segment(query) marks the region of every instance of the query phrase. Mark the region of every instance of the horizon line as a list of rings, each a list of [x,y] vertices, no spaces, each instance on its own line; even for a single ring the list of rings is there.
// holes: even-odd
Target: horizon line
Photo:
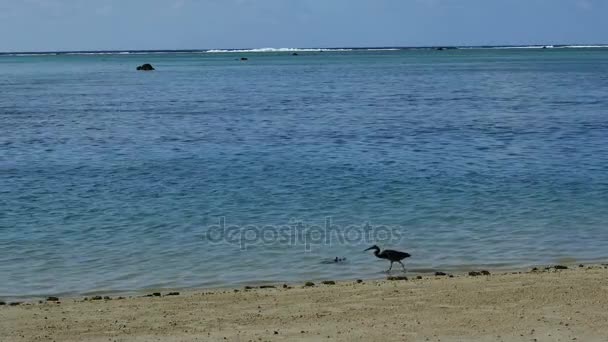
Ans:
[[[414,49],[430,49],[445,48],[449,49],[486,48],[507,48],[511,47],[515,48],[528,47],[532,48],[537,47],[539,48],[546,47],[608,47],[608,43],[593,43],[595,44],[583,43],[553,44],[549,43],[547,44],[508,44],[486,45],[443,45],[411,46],[348,46],[326,47],[289,47],[277,48],[269,47],[247,48],[210,48],[188,49],[118,49],[96,50],[58,50],[20,51],[0,51],[0,55],[29,54],[67,54],[72,53],[76,54],[81,53],[110,53],[133,52],[137,53],[168,52],[180,52],[184,53],[193,52],[208,52],[212,51],[241,52],[267,49],[272,50],[290,49],[295,50],[353,50],[386,49],[397,49],[401,50]]]

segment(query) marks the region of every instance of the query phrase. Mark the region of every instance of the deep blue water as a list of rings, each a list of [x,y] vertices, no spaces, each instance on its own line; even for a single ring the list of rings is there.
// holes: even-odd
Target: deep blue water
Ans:
[[[361,251],[374,243],[346,226],[370,224],[381,246],[409,251],[408,268],[413,272],[491,267],[515,268],[535,264],[608,259],[608,49],[598,49],[302,52],[296,57],[286,53],[219,53],[128,55],[0,56],[0,297],[209,286],[229,286],[246,283],[378,277],[389,264]],[[308,248],[301,241],[277,237],[271,227],[323,225],[329,217],[335,235],[348,231],[349,237],[327,243],[315,228]],[[245,227],[243,247],[233,229],[223,241],[215,227],[223,217],[227,225]],[[136,72],[134,67],[148,61],[158,69],[153,72]],[[337,256],[348,258],[344,264],[323,263]],[[380,225],[390,226],[394,235],[387,237]],[[245,55],[248,62],[234,60]]]

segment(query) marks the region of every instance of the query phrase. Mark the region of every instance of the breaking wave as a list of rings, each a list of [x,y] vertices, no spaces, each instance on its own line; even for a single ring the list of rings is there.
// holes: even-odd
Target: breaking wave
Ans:
[[[258,48],[254,49],[215,49],[205,51],[208,53],[262,53],[285,52],[331,52],[352,51],[355,49],[347,48]]]

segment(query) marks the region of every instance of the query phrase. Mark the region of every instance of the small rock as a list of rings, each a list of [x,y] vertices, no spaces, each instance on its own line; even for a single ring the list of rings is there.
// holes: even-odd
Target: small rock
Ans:
[[[137,67],[137,70],[140,71],[152,71],[156,69],[150,64],[147,63]]]
[[[476,271],[472,271],[468,273],[470,277],[471,276],[474,277],[482,275],[481,274],[481,273]]]
[[[241,57],[240,60],[242,61],[246,61],[249,59],[245,57]]]
[[[0,306],[2,306],[6,305],[6,302],[2,301],[0,301]]]
[[[480,270],[481,275],[483,275],[488,276],[492,274],[490,272],[486,270],[482,270],[481,272]]]
[[[423,277],[419,275],[415,278],[419,280],[423,279]]]
[[[106,300],[112,300],[112,298],[108,296],[104,296],[103,299]]]
[[[237,289],[232,290],[236,293],[241,292]]]
[[[116,300],[123,300],[127,298],[121,296],[116,298],[118,299]]]
[[[583,264],[579,264],[579,268],[584,268],[585,266]]]
[[[167,296],[178,296],[181,294],[178,292],[171,292],[167,294],[165,295]]]
[[[276,287],[272,285],[264,285],[260,286],[260,289],[275,289]]]
[[[336,284],[335,281],[323,281],[322,284],[327,285],[334,285]]]
[[[401,280],[406,281],[409,279],[405,276],[389,276],[387,279],[387,280],[392,281],[399,281]]]
[[[447,274],[443,272],[435,272],[435,276],[447,276]]]
[[[10,305],[8,306],[18,306],[22,304],[22,302],[12,302],[8,304]]]
[[[537,272],[540,270],[536,267],[535,267],[531,269],[531,272]]]
[[[104,298],[101,296],[95,296],[90,299],[92,300],[101,300]]]
[[[160,297],[161,295],[161,293],[160,292],[156,292],[151,294],[156,297]]]
[[[286,284],[283,284],[283,288],[286,289],[290,287]]]
[[[363,283],[363,280],[359,279],[358,280],[357,278],[356,283],[361,284],[359,283]]]
[[[553,268],[557,270],[564,270],[569,268],[567,266],[559,265],[555,265]]]
[[[274,334],[277,335],[280,333],[278,331],[274,331]]]
[[[47,298],[47,301],[59,301],[59,298],[54,296],[51,296]]]
[[[255,288],[256,287],[249,286],[245,286],[244,289],[247,290],[251,290]]]
[[[316,285],[314,283],[309,281],[310,282],[306,282],[305,285],[307,287],[312,287]]]

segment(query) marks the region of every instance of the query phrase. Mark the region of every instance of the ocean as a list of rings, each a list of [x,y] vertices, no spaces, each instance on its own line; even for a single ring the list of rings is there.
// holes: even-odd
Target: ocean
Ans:
[[[576,48],[522,49],[279,49],[125,53],[5,54],[0,56],[0,297],[27,297],[207,287],[234,287],[251,284],[383,277],[389,263],[362,251],[373,244],[413,254],[406,262],[409,275],[437,271],[454,272],[485,268],[509,270],[556,263],[600,262],[608,259],[608,48]],[[157,71],[137,72],[135,67],[150,62]]]

